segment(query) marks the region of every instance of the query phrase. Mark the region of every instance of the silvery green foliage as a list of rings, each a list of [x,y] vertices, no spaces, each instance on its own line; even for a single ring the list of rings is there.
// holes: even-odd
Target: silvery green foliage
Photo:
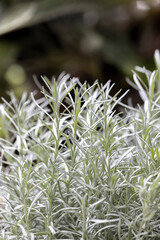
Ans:
[[[70,79],[69,75],[62,74],[58,80],[53,79],[51,83],[44,77],[45,89],[42,88],[43,97],[37,100],[34,92],[29,96],[24,93],[20,102],[11,93],[11,100],[0,105],[2,124],[5,138],[0,139],[1,176],[0,217],[0,239],[32,239],[50,239],[81,239],[86,240],[103,239],[123,239],[127,240],[132,239],[140,240],[145,239],[160,239],[159,223],[160,203],[160,158],[159,154],[160,136],[159,132],[160,124],[160,76],[159,71],[160,59],[159,51],[155,52],[156,71],[150,72],[144,68],[136,67],[134,72],[132,85],[138,90],[144,104],[135,108],[125,105],[121,101],[126,93],[120,96],[120,92],[111,97],[110,92],[114,85],[109,81],[103,86],[96,81],[91,87],[87,83],[81,84],[77,78]],[[118,104],[123,108],[123,113],[119,113],[115,110]]]

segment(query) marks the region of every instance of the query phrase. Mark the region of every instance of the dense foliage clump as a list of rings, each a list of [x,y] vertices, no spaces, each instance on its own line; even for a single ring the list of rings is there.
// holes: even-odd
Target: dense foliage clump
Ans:
[[[121,101],[125,94],[119,96],[119,92],[113,96],[109,95],[113,85],[109,80],[104,86],[96,82],[91,87],[87,83],[81,84],[77,78],[71,78],[67,75],[61,75],[58,80],[49,81],[44,77],[45,88],[42,87],[43,98],[37,99],[34,92],[29,97],[25,93],[19,102],[11,93],[11,101],[0,104],[1,128],[0,151],[1,165],[1,172],[0,223],[0,239],[81,239],[86,240],[99,239],[103,240],[134,239],[160,239],[159,217],[160,209],[160,157],[159,153],[160,141],[159,131],[160,127],[160,62],[159,51],[155,52],[156,71],[151,72],[143,68],[136,67],[133,76],[134,82],[131,83],[139,92],[144,104],[135,108],[124,104]],[[122,113],[116,110],[118,105],[122,109]]]

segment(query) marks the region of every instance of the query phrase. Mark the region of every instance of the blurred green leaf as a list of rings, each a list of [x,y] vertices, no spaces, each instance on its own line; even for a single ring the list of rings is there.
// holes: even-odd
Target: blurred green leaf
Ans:
[[[24,1],[20,4],[16,4],[11,7],[6,11],[4,11],[4,13],[0,19],[0,35],[2,35],[14,30],[33,25],[41,22],[59,18],[59,17],[73,13],[84,12],[88,9],[89,10],[93,9],[100,10],[106,10],[110,7],[119,4],[130,3],[135,1],[133,0],[128,1],[126,0],[114,0],[110,1],[100,0],[97,3],[97,0],[68,0],[67,2],[63,0],[43,0],[39,1],[31,1],[33,2]]]

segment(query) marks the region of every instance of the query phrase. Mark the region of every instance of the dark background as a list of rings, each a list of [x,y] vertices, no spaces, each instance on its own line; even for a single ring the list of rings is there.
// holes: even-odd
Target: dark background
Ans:
[[[116,83],[113,93],[122,88],[123,92],[129,88],[125,80],[126,76],[132,78],[132,74],[131,70],[136,65],[142,66],[144,65],[151,70],[155,68],[153,59],[154,49],[160,49],[160,0],[154,0],[147,1],[99,0],[39,0],[35,1],[23,0],[1,0],[0,5],[0,96],[6,97],[5,90],[13,90],[19,98],[24,90],[30,91],[36,88],[33,76],[34,74],[41,83],[41,75],[45,75],[51,79],[53,75],[57,77],[62,71],[69,73],[73,76],[78,76],[83,83],[86,79],[89,83],[93,83],[98,78],[100,82],[105,83],[109,79]],[[128,96],[132,98],[134,104],[140,101],[138,94],[132,88]]]

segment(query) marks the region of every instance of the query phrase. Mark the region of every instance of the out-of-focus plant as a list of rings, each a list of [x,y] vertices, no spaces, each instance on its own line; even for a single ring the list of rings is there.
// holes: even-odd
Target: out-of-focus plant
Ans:
[[[155,1],[132,1],[122,0],[106,1],[102,0],[98,1],[89,1],[68,0],[70,1],[59,0],[19,1],[14,0],[12,1],[4,1],[0,3],[1,14],[0,19],[0,57],[1,63],[0,76],[1,86],[3,83],[3,89],[10,88],[16,89],[18,87],[12,84],[18,80],[8,81],[8,72],[16,63],[25,73],[26,79],[25,83],[34,88],[32,78],[32,74],[45,74],[49,76],[53,73],[57,75],[64,70],[72,75],[77,75],[83,80],[87,79],[92,83],[96,77],[100,79],[104,82],[110,77],[119,83],[123,88],[127,88],[124,79],[125,75],[130,75],[130,69],[136,64],[141,64],[144,57],[142,53],[146,50],[145,43],[146,35],[149,40],[148,33],[143,33],[145,26],[144,22],[146,18],[153,18],[157,11],[158,7]],[[154,46],[151,42],[148,48],[152,56],[151,46],[158,48],[160,46]],[[1,40],[7,47],[5,48],[1,44]],[[18,89],[23,88],[20,84]],[[142,31],[139,30],[142,25]]]

